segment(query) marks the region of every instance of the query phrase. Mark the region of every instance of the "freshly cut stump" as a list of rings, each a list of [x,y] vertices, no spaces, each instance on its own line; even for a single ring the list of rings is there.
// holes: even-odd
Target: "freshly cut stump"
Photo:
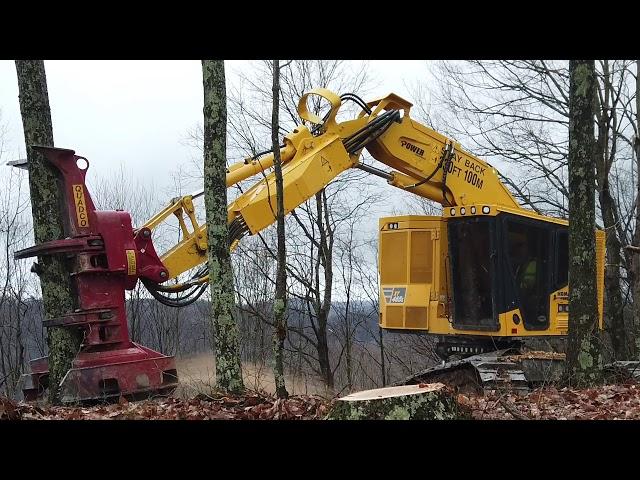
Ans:
[[[397,386],[358,392],[338,399],[335,406],[326,417],[331,420],[439,420],[462,419],[468,418],[468,414],[460,407],[450,389],[441,383]]]

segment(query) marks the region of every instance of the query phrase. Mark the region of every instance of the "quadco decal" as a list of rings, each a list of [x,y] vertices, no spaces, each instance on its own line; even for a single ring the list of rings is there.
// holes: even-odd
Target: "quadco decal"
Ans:
[[[383,288],[383,292],[385,299],[386,303],[404,303],[406,294],[406,287],[399,287],[395,288]]]
[[[84,228],[89,228],[89,222],[87,213],[87,209],[83,185],[79,184],[75,184],[71,187],[73,188],[73,192],[77,216],[77,222],[79,227]]]

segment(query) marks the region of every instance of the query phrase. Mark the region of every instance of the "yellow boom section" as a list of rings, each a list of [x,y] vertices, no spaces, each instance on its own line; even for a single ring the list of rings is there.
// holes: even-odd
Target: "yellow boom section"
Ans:
[[[314,125],[312,130],[301,124],[284,138],[284,146],[281,150],[285,214],[289,213],[325,187],[340,174],[349,168],[358,167],[386,178],[390,185],[446,205],[462,205],[472,203],[490,203],[518,209],[522,208],[499,180],[496,170],[485,162],[462,150],[457,143],[410,118],[410,103],[394,94],[368,103],[357,118],[338,123],[336,117],[342,103],[340,97],[326,89],[316,89],[303,96],[297,109],[300,117]],[[183,239],[160,258],[169,272],[167,281],[205,262],[207,258],[206,225],[198,225],[193,211],[192,196],[185,196],[174,200],[169,206],[144,225],[152,229],[172,214],[177,216],[183,233]],[[263,178],[227,206],[232,250],[244,234],[255,234],[275,222],[276,199],[275,174],[264,174]],[[226,182],[228,187],[262,172],[273,166],[275,155],[269,154],[261,158],[252,158],[229,167]],[[307,109],[308,95],[318,95],[330,103],[329,111],[322,119]],[[375,159],[396,170],[387,172],[360,165],[358,159],[363,148],[367,149]],[[202,277],[198,282],[203,283],[209,277]]]
[[[391,173],[392,177],[388,181],[391,185],[437,202],[444,206],[453,206],[480,203],[489,203],[521,209],[520,205],[500,180],[497,172],[491,165],[463,150],[458,143],[410,118],[409,112],[412,104],[393,94],[373,102],[368,105],[375,108],[373,115],[381,109],[398,108],[405,112],[401,122],[390,127],[384,135],[368,144],[366,148],[376,160],[398,170]]]

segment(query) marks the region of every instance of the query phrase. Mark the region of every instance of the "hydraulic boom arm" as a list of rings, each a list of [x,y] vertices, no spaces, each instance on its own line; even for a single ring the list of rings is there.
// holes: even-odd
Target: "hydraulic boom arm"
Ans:
[[[394,94],[365,104],[354,94],[339,96],[325,89],[316,89],[301,97],[298,107],[299,116],[311,124],[312,128],[301,125],[285,136],[281,150],[285,215],[317,193],[344,171],[355,167],[386,179],[389,184],[446,206],[453,206],[484,202],[518,209],[522,208],[499,179],[497,172],[492,166],[465,151],[454,141],[412,119],[409,114],[412,104]],[[166,281],[179,275],[206,262],[207,254],[206,225],[197,224],[192,199],[199,194],[179,197],[142,227],[152,230],[172,213],[178,217],[184,238],[160,258],[167,271]],[[232,250],[244,235],[257,233],[275,222],[276,189],[274,173],[270,173],[228,205],[228,220]],[[262,157],[256,156],[229,167],[227,175],[227,187],[232,186],[273,166],[274,154],[270,153]],[[168,286],[162,286],[147,279],[145,284],[158,299],[167,299],[157,292],[179,292],[202,285],[208,281],[205,267],[197,271],[189,282]],[[335,118],[344,100],[354,101],[362,108],[357,118],[338,123]],[[330,103],[329,111],[322,119],[307,110],[308,95],[318,95]],[[390,173],[359,162],[359,157],[364,148],[377,160],[393,169]]]

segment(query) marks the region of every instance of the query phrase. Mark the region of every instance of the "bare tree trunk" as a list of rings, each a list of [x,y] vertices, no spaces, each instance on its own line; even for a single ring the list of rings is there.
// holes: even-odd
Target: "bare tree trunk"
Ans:
[[[379,332],[380,355],[381,376],[382,384],[383,388],[386,386],[386,382],[385,359],[384,344],[383,335],[383,331],[381,327],[378,328]]]
[[[226,95],[224,63],[222,60],[202,60],[204,95],[204,184],[208,242],[208,261],[211,292],[211,316],[216,367],[216,385],[219,389],[233,393],[241,393],[244,389],[239,352],[238,329],[234,316],[235,305],[233,273],[230,257],[230,246],[227,219],[226,163]]]
[[[615,94],[612,84],[612,78],[608,61],[601,61],[602,70],[602,88],[598,89],[598,85],[593,89],[595,113],[597,119],[598,133],[594,149],[594,153],[596,172],[596,181],[598,186],[600,206],[606,234],[606,257],[604,311],[604,327],[611,345],[614,360],[628,360],[628,351],[626,333],[623,314],[623,305],[620,276],[621,260],[621,244],[616,226],[616,205],[610,189],[610,171],[617,152],[617,124],[616,109],[611,106],[616,103],[612,98]]]
[[[65,238],[64,229],[59,207],[63,202],[63,192],[58,183],[56,174],[45,159],[43,154],[31,149],[33,145],[53,146],[54,144],[44,62],[36,60],[16,60],[20,104],[29,168],[29,180],[35,244]],[[44,309],[47,318],[55,318],[73,311],[75,304],[69,270],[63,256],[45,256],[37,258],[40,268],[40,278]],[[49,363],[49,400],[53,403],[59,403],[58,388],[67,371],[71,368],[72,361],[81,346],[82,336],[78,330],[67,328],[53,327],[48,329]]]
[[[640,248],[640,61],[638,59],[636,73],[636,131],[635,142],[636,172],[637,177],[636,208],[635,228],[634,232],[633,245]],[[633,314],[633,322],[635,333],[635,353],[636,359],[640,354],[640,252],[636,252],[633,256],[632,264]]]
[[[331,305],[333,278],[333,235],[330,224],[326,219],[328,206],[326,202],[325,189],[316,194],[317,220],[318,230],[320,234],[320,248],[318,254],[319,260],[322,265],[324,273],[324,293],[322,299],[318,298],[317,318],[318,322],[318,346],[317,350],[320,370],[326,385],[329,390],[333,390],[334,386],[334,374],[331,368],[329,353],[329,348],[327,332],[328,321]],[[318,297],[320,292],[320,282],[316,281],[317,287]]]
[[[318,355],[318,359],[321,375],[328,389],[333,391],[334,385],[334,375],[331,367],[329,355],[329,349],[327,333],[328,310],[322,307],[317,317],[318,323],[318,333],[317,337],[318,343],[317,349]]]
[[[349,392],[353,391],[353,374],[352,341],[351,322],[349,309],[351,300],[350,296],[350,292],[348,292],[345,304],[345,331],[346,337],[345,339],[346,345],[345,349],[346,363],[347,387]]]
[[[283,186],[282,167],[278,135],[279,121],[279,95],[280,67],[279,60],[273,60],[273,85],[272,89],[273,97],[272,124],[272,145],[274,156],[274,166],[276,185],[277,211],[277,266],[274,305],[274,323],[275,329],[273,338],[274,366],[274,379],[278,398],[287,398],[288,394],[285,384],[283,360],[284,344],[287,335],[286,314],[286,261],[285,238],[284,209]]]
[[[599,338],[596,272],[595,226],[595,173],[593,141],[594,137],[593,106],[595,83],[595,69],[593,61],[571,60],[570,65],[569,154],[569,307],[570,313],[566,373],[566,379],[570,384],[582,387],[596,384],[602,376],[602,363]]]
[[[629,356],[627,334],[624,321],[620,271],[620,266],[622,262],[621,251],[622,246],[615,229],[615,221],[612,198],[609,190],[608,179],[605,179],[605,185],[600,195],[600,202],[603,215],[604,227],[606,231],[606,264],[605,273],[605,303],[604,316],[605,328],[610,337],[615,360],[627,360]]]
[[[354,315],[358,310],[358,302],[354,297],[355,293],[354,284],[354,278],[357,274],[357,269],[355,264],[358,261],[354,258],[357,248],[354,236],[356,226],[357,218],[354,217],[348,220],[349,227],[344,236],[338,237],[339,253],[339,270],[341,277],[341,283],[344,290],[344,305],[339,307],[336,313],[342,322],[342,326],[344,337],[343,351],[346,364],[346,387],[349,392],[353,391],[354,387],[356,372],[354,358],[354,339],[356,330],[360,322],[353,319]],[[340,363],[341,357],[336,361]]]

